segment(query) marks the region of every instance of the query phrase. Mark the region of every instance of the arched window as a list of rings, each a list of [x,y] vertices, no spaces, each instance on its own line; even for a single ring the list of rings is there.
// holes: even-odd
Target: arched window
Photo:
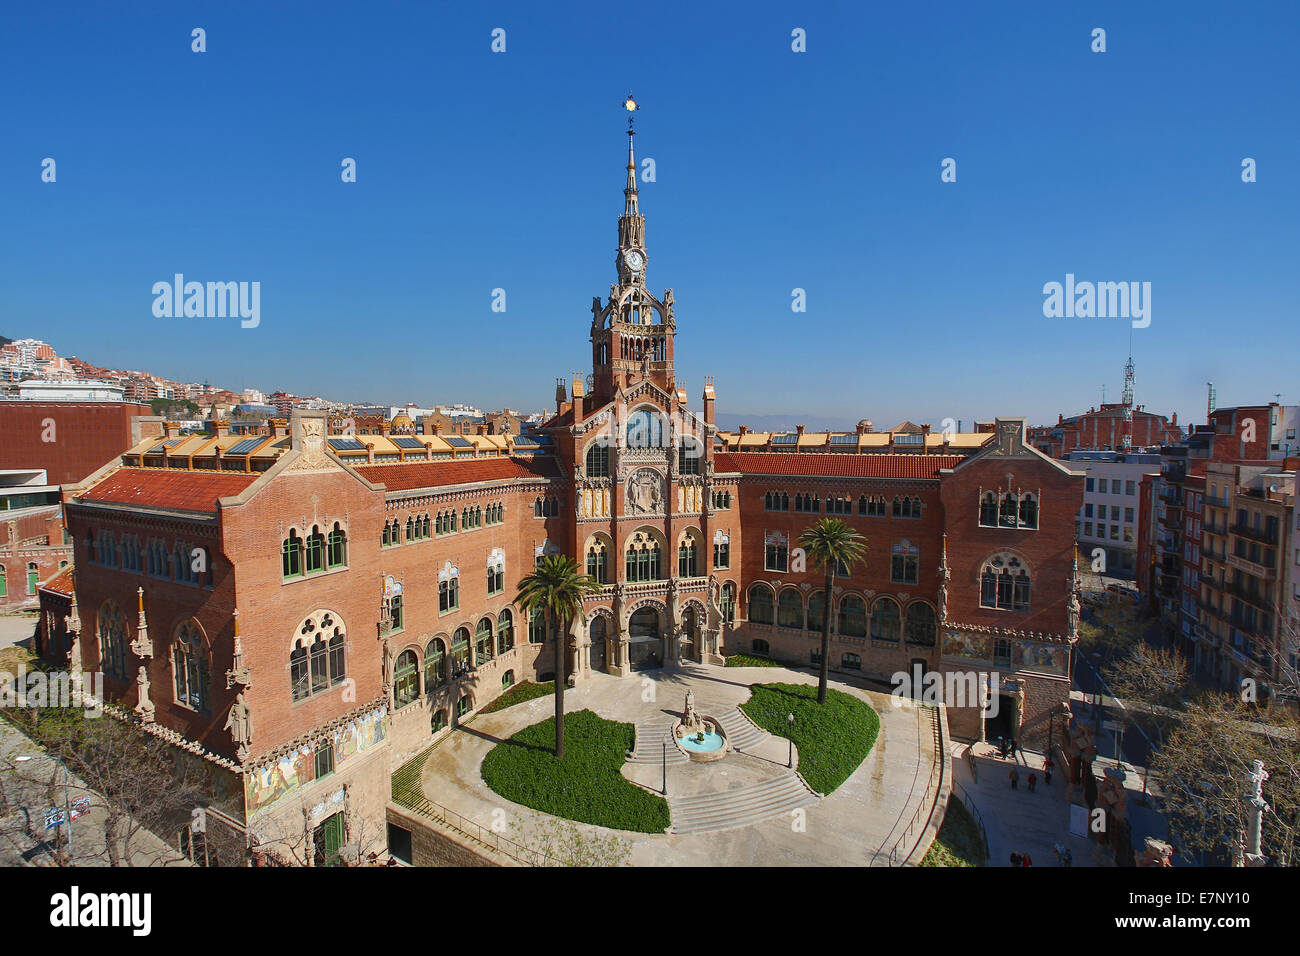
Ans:
[[[493,658],[493,629],[490,620],[486,618],[481,618],[476,627],[475,638],[475,665],[479,666]]]
[[[784,572],[788,570],[788,536],[778,531],[774,531],[767,534],[765,541],[765,570]]]
[[[27,563],[27,595],[35,595],[39,580],[39,572],[38,565],[34,562]]]
[[[937,638],[937,628],[935,611],[931,606],[923,602],[914,602],[907,608],[906,623],[906,643],[923,646],[934,646]]]
[[[470,669],[470,635],[467,628],[461,627],[456,630],[453,636],[451,658],[452,676],[456,678]]]
[[[486,573],[487,579],[487,592],[489,596],[500,594],[504,589],[504,573],[505,557],[503,549],[497,548],[489,555]]]
[[[431,732],[436,734],[447,727],[447,713],[446,709],[439,709],[431,716]]]
[[[1020,526],[1035,529],[1038,525],[1038,504],[1036,495],[1029,493],[1022,493],[1020,499],[1019,518]]]
[[[515,674],[513,670],[507,670],[502,676],[502,688],[507,689],[513,686],[515,682]]]
[[[585,470],[587,477],[596,478],[605,478],[610,476],[610,450],[608,445],[601,442],[595,442],[587,449],[586,456]]]
[[[807,609],[807,629],[820,632],[823,627],[826,604],[825,603],[825,590],[818,590],[809,595]],[[830,622],[833,629],[835,622],[833,617]]]
[[[786,588],[781,591],[778,600],[777,612],[778,624],[782,628],[802,629],[804,625],[803,604],[802,598],[798,590],[794,588]]]
[[[7,596],[7,582],[6,571],[3,565],[0,565],[0,597],[4,597]]]
[[[748,604],[748,620],[752,623],[770,625],[774,623],[773,612],[773,597],[772,592],[767,586],[756,584],[749,589]]]
[[[736,607],[736,586],[729,581],[722,586],[719,599],[719,609],[723,623],[734,623]]]
[[[290,655],[291,694],[294,701],[301,700],[341,683],[346,679],[346,636],[344,624],[330,611],[318,611],[304,620],[296,633]]]
[[[899,605],[893,599],[886,597],[881,597],[873,605],[870,624],[871,639],[876,640],[896,642],[900,641],[901,619]]]
[[[293,578],[302,575],[303,542],[295,530],[291,530],[288,537],[282,542],[282,577],[287,578]]]
[[[626,446],[633,449],[663,448],[665,443],[664,426],[661,416],[654,410],[642,409],[632,413],[629,417],[626,430]]]
[[[838,631],[841,636],[847,637],[864,638],[866,634],[866,612],[864,600],[856,595],[849,594],[843,597],[840,602],[838,627]]]
[[[534,506],[534,517],[543,517],[543,499],[539,496],[535,499]]]
[[[470,697],[467,693],[459,699],[456,706],[456,712],[458,718],[468,715],[472,709],[472,702]]]
[[[397,708],[403,707],[417,699],[419,695],[419,685],[418,662],[415,652],[409,649],[402,652],[397,659],[394,678],[394,688],[395,704]]]
[[[679,577],[695,577],[699,576],[698,561],[698,545],[696,537],[688,532],[680,541],[678,556],[679,562],[678,573]]]
[[[179,626],[173,639],[173,660],[175,699],[178,704],[202,714],[209,713],[209,666],[208,657],[201,633],[196,623],[188,621]]]
[[[455,610],[459,607],[459,569],[448,562],[438,574],[439,614],[446,613]]]
[[[509,609],[503,609],[498,616],[497,627],[497,643],[498,655],[504,654],[514,648],[513,616]]]
[[[728,532],[720,530],[714,532],[713,545],[713,565],[715,569],[728,569],[730,565],[730,537]]]
[[[439,638],[433,638],[426,648],[424,658],[425,677],[424,682],[424,691],[427,695],[447,681],[447,669],[446,648],[444,642]]]
[[[312,530],[307,539],[306,552],[306,573],[310,574],[324,570],[325,554],[325,539],[318,526],[313,526]]]
[[[529,643],[534,644],[545,644],[547,627],[544,613],[534,608],[529,614],[529,622],[528,629]]]
[[[679,475],[698,475],[702,473],[703,450],[698,441],[690,438],[683,438],[679,447],[678,464]]]
[[[586,561],[586,572],[600,584],[609,584],[607,546],[603,540],[596,538],[591,543],[587,550]]]
[[[751,650],[755,655],[767,657],[770,652],[770,647],[769,642],[763,639],[754,639],[751,643]]]
[[[919,580],[919,549],[905,539],[891,546],[891,581],[895,583],[916,584]]]
[[[629,542],[626,554],[626,580],[631,583],[660,580],[662,576],[661,571],[661,551],[659,541],[648,532],[640,531],[634,534]]]
[[[991,556],[984,564],[981,573],[980,604],[984,607],[1004,610],[1029,611],[1031,579],[1027,568],[1019,558],[1013,555],[1002,553]]]
[[[999,524],[1004,527],[1015,527],[1017,523],[1018,511],[1018,504],[1017,495],[1011,491],[1002,495],[999,519]]]
[[[125,619],[117,603],[110,600],[103,605],[97,617],[97,630],[100,644],[101,666],[106,674],[119,680],[126,679],[126,647],[127,643]]]
[[[991,491],[985,493],[981,499],[980,506],[979,525],[994,527],[998,525],[998,505],[996,495]]]
[[[335,522],[328,538],[328,551],[327,564],[330,569],[341,567],[347,564],[347,537],[339,522]],[[425,521],[429,520],[426,515]]]

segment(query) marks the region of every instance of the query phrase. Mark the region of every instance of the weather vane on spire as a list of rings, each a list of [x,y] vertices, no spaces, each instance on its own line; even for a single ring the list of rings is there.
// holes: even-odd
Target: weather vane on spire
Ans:
[[[624,109],[629,113],[629,132],[633,130],[634,117],[632,114],[640,108],[630,91],[623,104]]]

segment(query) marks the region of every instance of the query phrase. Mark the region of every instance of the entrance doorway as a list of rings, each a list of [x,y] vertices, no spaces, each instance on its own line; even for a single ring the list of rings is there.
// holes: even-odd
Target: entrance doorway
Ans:
[[[699,633],[700,625],[698,611],[693,607],[686,607],[682,615],[684,638],[680,645],[680,651],[681,659],[695,661],[700,660],[699,649]]]
[[[592,621],[589,628],[589,638],[590,642],[589,655],[589,667],[592,672],[605,672],[607,663],[607,626],[605,618],[597,615]]]
[[[629,623],[629,665],[632,670],[645,670],[661,667],[663,662],[663,639],[660,631],[659,614],[654,608],[640,608],[632,614]]]
[[[997,695],[997,713],[992,715],[985,715],[985,740],[990,743],[995,743],[1000,736],[1009,740],[1012,736],[1012,732],[1016,700],[1013,695],[1003,693]]]

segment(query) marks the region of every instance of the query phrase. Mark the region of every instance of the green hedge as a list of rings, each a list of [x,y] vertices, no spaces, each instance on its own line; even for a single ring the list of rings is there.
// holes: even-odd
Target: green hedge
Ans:
[[[554,681],[541,683],[524,682],[512,687],[480,710],[479,714],[486,714],[495,712],[525,701],[554,694]]]
[[[872,707],[857,697],[828,688],[826,704],[820,705],[816,701],[817,689],[815,685],[781,684],[753,684],[751,698],[740,707],[756,724],[774,735],[792,738],[799,753],[798,769],[810,786],[821,794],[830,794],[851,775],[868,755],[879,733],[880,719]],[[791,712],[796,717],[792,732],[787,717]]]
[[[608,721],[587,710],[565,714],[565,757],[558,761],[554,755],[555,730],[553,717],[528,727],[491,749],[481,764],[481,775],[486,784],[500,796],[530,808],[567,819],[620,830],[661,834],[670,824],[667,801],[627,781],[620,772],[627,751],[634,747],[634,724]]]
[[[730,667],[782,667],[782,664],[769,658],[755,656],[747,654],[739,653],[730,655],[725,658],[725,666]]]

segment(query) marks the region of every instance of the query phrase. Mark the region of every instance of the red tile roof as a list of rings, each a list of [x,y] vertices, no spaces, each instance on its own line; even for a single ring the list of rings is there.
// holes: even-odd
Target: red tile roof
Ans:
[[[964,460],[963,455],[823,453],[732,453],[716,453],[714,460],[716,472],[737,472],[749,474],[881,478],[935,478],[940,469],[952,468]]]
[[[72,567],[68,566],[60,570],[57,574],[39,588],[66,596],[71,596],[73,592]]]
[[[355,470],[369,481],[385,485],[389,491],[402,491],[467,483],[525,478],[557,478],[561,475],[552,457],[540,455],[534,458],[519,458],[509,457],[450,459],[411,463],[354,466]]]
[[[240,494],[261,475],[233,472],[169,469],[121,468],[111,473],[79,497],[84,500],[215,514],[217,498]]]

